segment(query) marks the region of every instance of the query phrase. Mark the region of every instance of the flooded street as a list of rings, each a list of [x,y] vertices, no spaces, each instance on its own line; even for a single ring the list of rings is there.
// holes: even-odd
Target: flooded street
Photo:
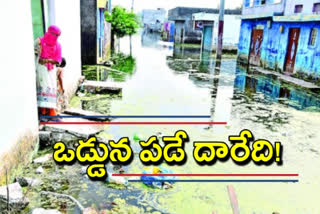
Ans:
[[[198,47],[169,47],[158,41],[157,35],[142,34],[133,37],[133,55],[136,65],[134,72],[123,75],[103,74],[103,68],[96,68],[90,78],[94,78],[97,73],[97,80],[124,82],[124,87],[121,96],[113,96],[101,97],[98,104],[87,102],[86,109],[109,115],[211,115],[211,119],[116,119],[112,122],[227,122],[227,126],[187,125],[143,125],[135,126],[121,125],[105,126],[105,132],[100,135],[110,140],[117,140],[123,137],[129,137],[135,153],[134,161],[123,169],[128,173],[141,173],[144,167],[138,157],[141,148],[138,142],[132,139],[137,135],[143,140],[147,140],[151,135],[173,136],[176,131],[185,130],[190,138],[190,142],[186,143],[187,161],[184,166],[171,166],[161,164],[177,173],[208,174],[230,173],[299,174],[299,183],[233,183],[238,199],[241,213],[270,214],[274,212],[296,214],[320,214],[319,201],[317,194],[320,187],[320,131],[320,98],[318,94],[281,81],[272,76],[267,76],[237,65],[235,57],[227,57],[223,60],[220,68],[215,69],[214,60],[210,55],[200,54]],[[219,213],[228,214],[232,213],[227,190],[228,183],[175,183],[171,190],[159,190],[150,188],[141,183],[129,183],[129,187],[119,187],[99,182],[93,182],[84,177],[79,177],[80,166],[67,166],[60,170],[70,179],[68,188],[64,192],[71,194],[85,206],[108,207],[116,199],[125,199],[125,207],[135,206],[129,211],[122,213],[132,213],[153,212],[182,214],[193,213],[211,213],[214,209]],[[256,139],[266,139],[273,143],[281,142],[283,146],[283,165],[258,166],[251,162],[245,166],[238,166],[231,160],[224,162],[218,162],[212,166],[199,166],[193,158],[193,141],[223,141],[229,144],[228,135],[238,135],[243,128],[251,130]],[[124,38],[120,44],[121,52],[129,55],[129,38]],[[72,105],[77,106],[79,102],[73,101]],[[77,213],[76,209],[70,213]]]

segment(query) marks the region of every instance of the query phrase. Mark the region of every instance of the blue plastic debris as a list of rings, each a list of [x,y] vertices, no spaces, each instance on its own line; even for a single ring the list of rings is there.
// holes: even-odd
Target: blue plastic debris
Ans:
[[[176,177],[174,176],[141,176],[141,179],[145,185],[153,187],[162,189],[165,185],[165,183],[170,184],[174,184],[174,180],[176,180]],[[174,172],[173,171],[163,167],[147,167],[143,170],[142,174],[174,174]]]

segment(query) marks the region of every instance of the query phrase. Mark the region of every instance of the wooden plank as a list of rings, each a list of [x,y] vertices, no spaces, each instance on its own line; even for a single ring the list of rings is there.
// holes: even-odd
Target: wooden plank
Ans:
[[[110,121],[110,119],[108,118],[101,118],[101,116],[106,116],[99,113],[94,112],[76,108],[70,108],[66,110],[62,113],[64,114],[76,116],[98,116],[96,117],[84,118],[91,121],[97,121],[101,122],[106,121]]]

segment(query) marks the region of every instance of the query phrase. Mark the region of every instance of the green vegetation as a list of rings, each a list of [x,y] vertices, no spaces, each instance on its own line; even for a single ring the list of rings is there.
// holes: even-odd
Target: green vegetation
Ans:
[[[114,50],[114,36],[118,37],[116,38],[121,38],[128,35],[132,35],[136,33],[137,33],[139,26],[139,17],[134,13],[126,11],[126,9],[119,6],[117,6],[113,8],[111,15],[107,13],[106,12],[105,17],[106,21],[111,23],[112,29],[112,47]]]
[[[112,60],[114,64],[112,67],[112,69],[115,69],[126,73],[133,74],[134,69],[136,65],[136,63],[135,58],[134,58],[131,56],[127,56],[121,53],[120,53],[111,57],[111,61]]]
[[[99,65],[84,65],[82,68],[83,75],[85,76],[87,80],[100,81],[106,81],[107,79],[112,80],[119,82],[121,82],[125,81],[127,77],[132,76],[135,70],[136,62],[135,58],[126,55],[121,53],[120,53],[113,55],[110,60],[111,60],[113,64],[111,68],[111,69],[105,66]],[[117,70],[119,71],[114,71]]]

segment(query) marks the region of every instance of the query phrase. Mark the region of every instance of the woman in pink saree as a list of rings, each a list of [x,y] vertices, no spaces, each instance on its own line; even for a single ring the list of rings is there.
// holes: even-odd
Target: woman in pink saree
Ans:
[[[56,65],[60,64],[62,60],[61,51],[61,46],[58,42],[58,38],[61,33],[60,29],[56,26],[52,25],[48,29],[44,36],[37,39],[35,43],[36,62],[37,84],[37,100],[39,111],[42,116],[47,115],[52,116],[56,116],[57,100],[57,70]]]

